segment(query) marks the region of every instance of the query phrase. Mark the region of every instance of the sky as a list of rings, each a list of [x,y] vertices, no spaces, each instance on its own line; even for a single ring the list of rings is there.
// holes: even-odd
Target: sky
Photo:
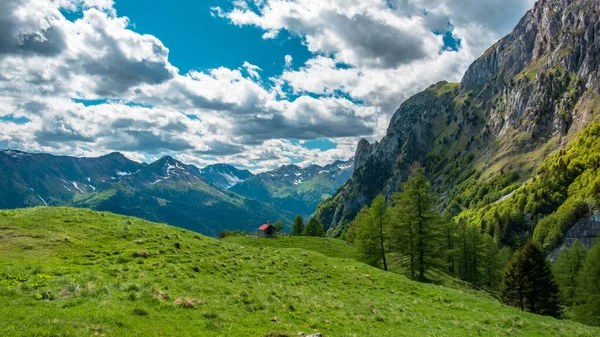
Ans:
[[[200,167],[215,163],[227,163],[258,172],[293,163],[298,165],[325,164],[352,157],[360,137],[373,141],[383,138],[393,112],[410,96],[441,80],[459,82],[469,65],[497,40],[511,31],[518,21],[533,6],[534,0],[221,0],[184,1],[141,0],[1,0],[0,5],[0,148],[78,156],[97,156],[117,151],[134,160],[150,162],[166,154]]]

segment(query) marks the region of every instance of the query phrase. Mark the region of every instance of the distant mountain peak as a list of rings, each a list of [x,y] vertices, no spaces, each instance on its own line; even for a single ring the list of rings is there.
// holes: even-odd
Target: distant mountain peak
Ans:
[[[239,183],[251,178],[254,174],[247,170],[241,170],[229,164],[212,164],[200,170],[200,173],[204,179],[216,188],[227,190]]]

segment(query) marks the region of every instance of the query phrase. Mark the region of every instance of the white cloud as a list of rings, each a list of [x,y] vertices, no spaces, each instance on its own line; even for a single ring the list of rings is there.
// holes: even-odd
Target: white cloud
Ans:
[[[289,55],[285,55],[285,65],[286,67],[290,67],[292,66],[293,58],[292,56],[288,54]]]
[[[251,78],[256,79],[260,79],[260,76],[259,71],[263,70],[261,68],[246,61],[245,63],[244,61],[243,67],[247,72]]]
[[[222,161],[252,168],[259,171],[299,160],[305,165],[350,158],[359,137],[380,138],[386,128],[391,114],[404,99],[432,83],[445,79],[458,81],[468,64],[509,28],[532,0],[507,0],[512,7],[508,8],[494,0],[480,0],[466,7],[456,0],[399,0],[395,1],[373,0],[286,0],[234,1],[232,10],[213,9],[213,15],[227,19],[239,26],[254,25],[264,30],[264,38],[275,38],[284,29],[301,38],[313,55],[305,64],[292,67],[294,55],[285,55],[285,68],[280,76],[264,79],[259,66],[245,62],[237,69],[221,67],[182,74],[169,62],[169,49],[156,37],[137,33],[129,29],[129,19],[118,16],[112,0],[5,0],[0,3],[0,111],[0,117],[27,118],[27,124],[17,124],[0,118],[0,146],[72,155],[100,155],[112,151],[120,151],[135,159],[158,157],[162,153],[175,153],[184,161],[201,165]],[[338,147],[328,151],[310,150],[288,139],[333,138]],[[463,41],[458,52],[444,51],[442,38],[431,31],[450,30]],[[59,9],[82,11],[83,17],[73,22],[63,17]],[[90,106],[75,103],[74,99],[108,99],[107,103]]]

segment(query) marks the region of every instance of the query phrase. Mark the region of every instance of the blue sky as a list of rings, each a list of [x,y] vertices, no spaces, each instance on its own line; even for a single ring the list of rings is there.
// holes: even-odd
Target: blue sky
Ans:
[[[374,142],[385,135],[390,118],[404,99],[441,80],[459,81],[470,63],[499,38],[508,33],[534,0],[382,0],[240,0],[170,1],[148,0],[5,0],[0,3],[0,20],[6,29],[0,40],[0,146],[19,150],[93,157],[118,150],[134,160],[151,161],[165,154],[198,166],[220,162],[260,171],[291,163],[303,165],[324,164],[352,157],[360,137]]]
[[[247,61],[260,67],[265,78],[279,75],[285,67],[285,55],[293,55],[295,65],[301,65],[310,58],[311,54],[298,36],[284,34],[276,39],[266,40],[262,38],[264,31],[258,28],[249,26],[239,27],[224,19],[212,17],[211,8],[217,6],[224,8],[231,8],[231,2],[223,0],[183,1],[172,1],[166,6],[163,0],[117,0],[114,6],[119,14],[131,18],[131,29],[143,34],[151,34],[160,39],[170,50],[169,60],[184,73],[193,69],[208,69],[220,67],[237,68]]]

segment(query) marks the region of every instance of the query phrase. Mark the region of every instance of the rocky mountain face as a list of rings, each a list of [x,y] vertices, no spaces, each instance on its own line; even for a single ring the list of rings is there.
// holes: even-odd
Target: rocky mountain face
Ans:
[[[275,170],[259,174],[233,186],[230,191],[273,205],[289,216],[293,217],[298,214],[307,217],[311,216],[319,203],[331,196],[351,178],[353,170],[353,159],[346,161],[337,161],[329,165],[323,166],[313,165],[303,168],[296,165],[286,165]]]
[[[200,173],[205,180],[214,186],[220,189],[227,190],[235,185],[244,181],[254,176],[254,174],[247,170],[240,170],[231,165],[225,164],[217,164],[213,165],[210,165],[200,170]]]
[[[420,162],[426,169],[435,190],[443,202],[440,208],[445,209],[461,191],[461,183],[470,179],[485,182],[500,174],[513,171],[522,182],[528,180],[547,155],[562,148],[591,122],[598,119],[600,106],[600,80],[598,71],[600,63],[600,2],[591,0],[540,0],[524,17],[512,32],[490,48],[470,66],[460,84],[441,82],[405,101],[392,118],[386,136],[379,142],[371,144],[364,139],[359,142],[356,153],[354,174],[348,183],[334,196],[320,205],[317,214],[332,235],[340,235],[362,206],[370,203],[379,192],[389,196],[402,188],[400,184],[408,178],[413,162]]]

